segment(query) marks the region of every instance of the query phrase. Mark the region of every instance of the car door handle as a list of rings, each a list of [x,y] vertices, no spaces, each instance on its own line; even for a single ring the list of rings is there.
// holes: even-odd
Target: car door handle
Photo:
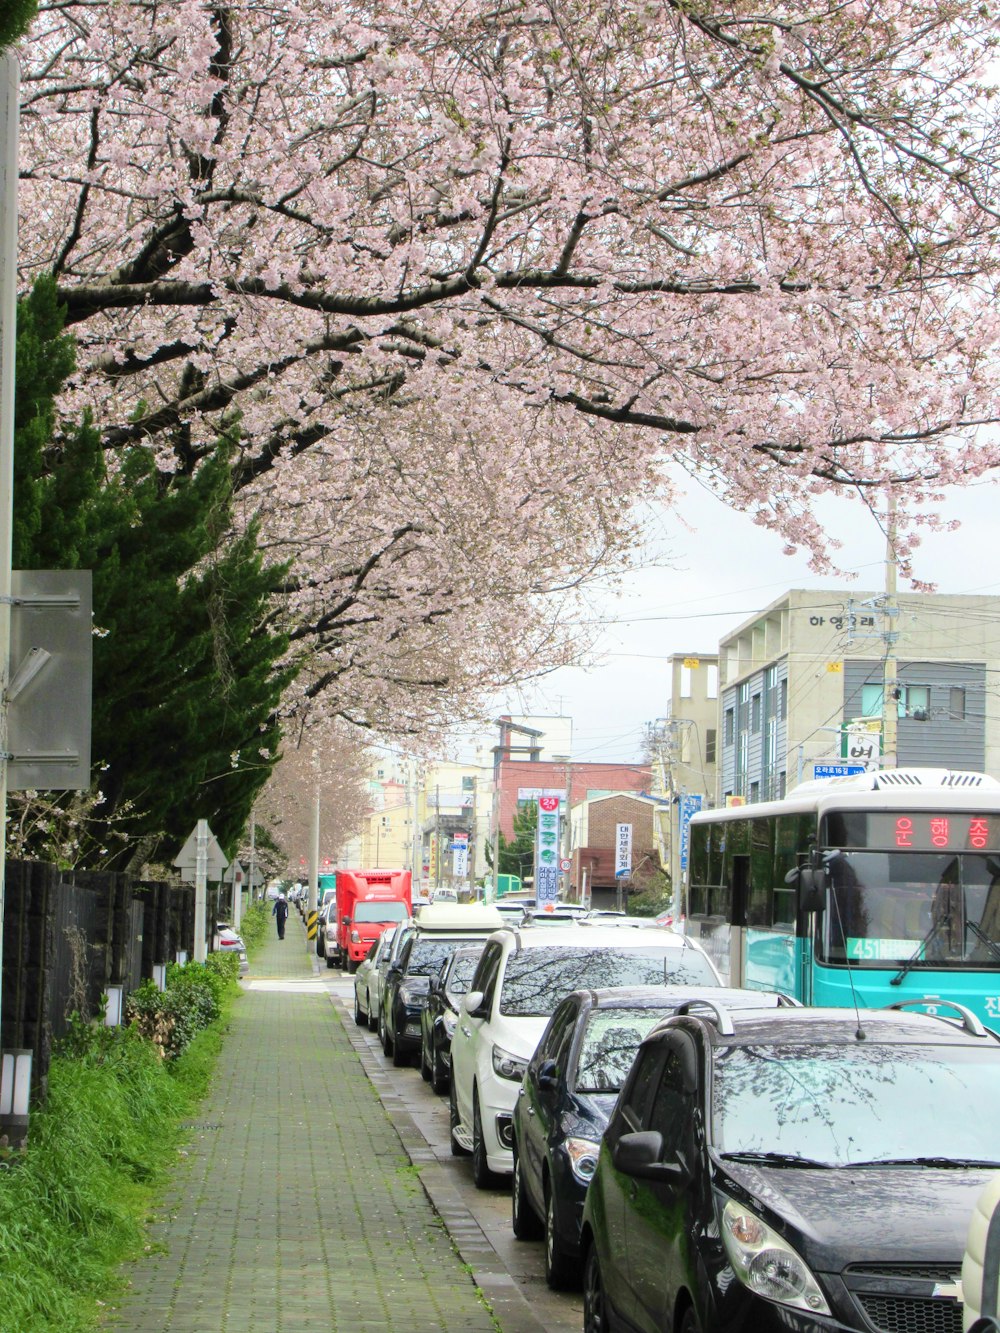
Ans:
[[[534,1116],[535,1112],[534,1108],[529,1106],[527,1109],[527,1114],[530,1116]]]

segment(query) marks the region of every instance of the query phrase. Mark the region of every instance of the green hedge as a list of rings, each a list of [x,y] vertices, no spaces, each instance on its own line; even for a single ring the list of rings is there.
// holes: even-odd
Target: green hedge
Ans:
[[[104,1305],[122,1289],[122,1264],[143,1252],[147,1215],[181,1143],[181,1122],[205,1093],[221,1040],[222,1020],[230,998],[237,993],[238,958],[213,954],[206,963],[169,968],[164,993],[148,982],[128,999],[129,1026],[114,1029],[75,1021],[51,1062],[47,1100],[31,1113],[28,1146],[16,1152],[0,1145],[0,1330],[7,1333],[83,1333],[96,1327]]]

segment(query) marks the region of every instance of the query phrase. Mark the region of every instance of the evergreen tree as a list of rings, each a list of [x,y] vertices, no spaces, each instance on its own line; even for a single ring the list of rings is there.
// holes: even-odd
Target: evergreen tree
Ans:
[[[223,438],[193,477],[164,482],[149,451],[137,445],[119,454],[116,473],[107,474],[99,435],[89,420],[55,438],[52,399],[72,365],[72,345],[63,335],[52,283],[42,280],[19,308],[15,564],[22,568],[83,568],[93,570],[94,627],[93,756],[101,799],[93,809],[94,821],[79,835],[80,861],[121,867],[178,849],[198,818],[206,818],[224,849],[235,848],[256,796],[277,760],[281,740],[276,709],[295,669],[282,665],[288,638],[266,627],[270,599],[287,571],[263,564],[253,523],[238,537],[232,530],[231,466],[236,437]]]
[[[522,879],[533,873],[535,834],[537,826],[537,802],[529,801],[517,809],[513,817],[513,837],[509,841],[501,831],[498,836],[498,873],[518,876]]]
[[[37,12],[37,0],[5,0],[0,7],[0,52],[27,32]]]

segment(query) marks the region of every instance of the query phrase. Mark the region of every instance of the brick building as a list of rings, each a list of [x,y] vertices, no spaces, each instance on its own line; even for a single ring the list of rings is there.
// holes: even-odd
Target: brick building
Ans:
[[[618,790],[582,801],[572,807],[570,817],[570,847],[569,898],[575,901],[584,901],[589,896],[595,907],[611,905],[617,898],[618,885],[615,876],[617,825],[627,824],[632,826],[632,875],[624,887],[629,892],[642,889],[658,876],[662,864],[657,849],[656,823],[665,805],[663,800]]]

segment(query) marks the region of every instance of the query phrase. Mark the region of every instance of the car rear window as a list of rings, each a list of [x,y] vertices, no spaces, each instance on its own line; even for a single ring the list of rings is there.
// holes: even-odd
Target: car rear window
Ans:
[[[509,957],[500,995],[500,1013],[510,1016],[550,1016],[561,999],[574,990],[646,985],[678,984],[717,986],[718,981],[704,955],[692,948],[655,947],[619,949],[614,947],[576,948],[555,946],[533,948]]]

